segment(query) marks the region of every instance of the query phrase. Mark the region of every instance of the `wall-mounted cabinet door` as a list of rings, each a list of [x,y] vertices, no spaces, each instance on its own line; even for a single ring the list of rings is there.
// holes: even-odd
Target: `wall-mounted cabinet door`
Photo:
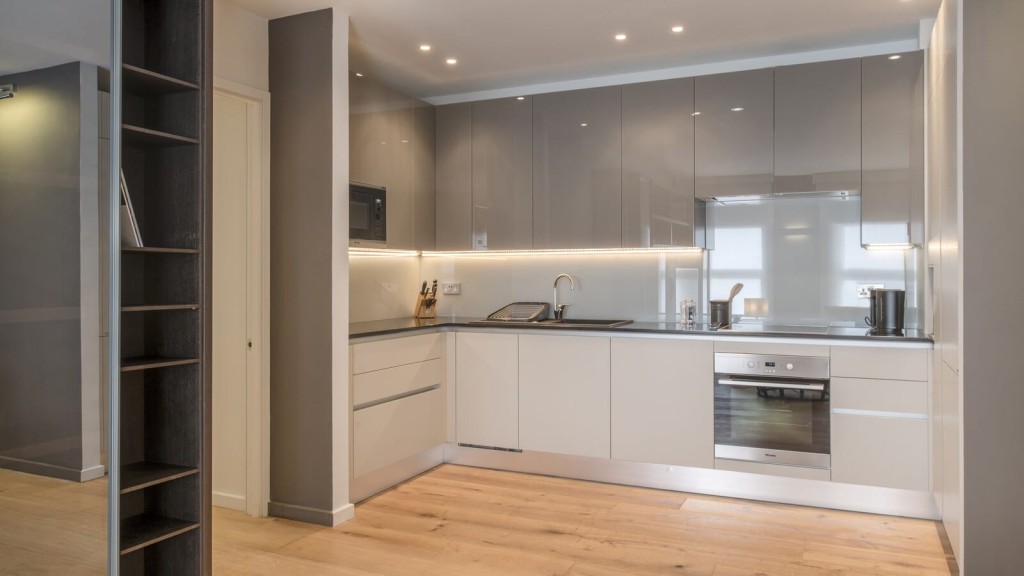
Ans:
[[[900,53],[897,58],[886,55],[862,59],[863,148],[863,174],[861,239],[863,244],[890,244],[921,243],[923,239],[924,185],[924,137],[923,52]]]
[[[440,106],[435,109],[436,134],[435,143],[436,165],[436,190],[435,248],[439,250],[467,250],[471,249],[472,165],[472,105],[468,103]]]
[[[621,199],[622,149],[621,87],[616,86],[538,95],[534,99],[533,130],[534,248],[596,248],[621,246]]]
[[[413,135],[412,146],[413,243],[413,249],[428,250],[435,248],[435,110],[433,106],[420,103],[412,110],[412,127]]]
[[[774,190],[778,193],[834,192],[845,191],[855,195],[861,188],[861,60],[853,59],[780,67],[775,69],[775,120],[774,141],[775,169]]]
[[[523,99],[507,98],[472,103],[472,235],[473,249],[531,249],[533,245],[532,96]]]
[[[705,199],[770,194],[773,190],[774,166],[774,76],[772,68],[697,77],[695,81],[694,109],[695,137],[695,197]]]
[[[675,246],[694,246],[694,183],[693,160],[694,140],[693,79],[687,78],[626,85],[622,87],[622,245],[630,247]]]

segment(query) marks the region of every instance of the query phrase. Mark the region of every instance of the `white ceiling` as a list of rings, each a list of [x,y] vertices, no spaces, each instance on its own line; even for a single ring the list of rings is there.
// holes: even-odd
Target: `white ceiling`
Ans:
[[[351,15],[352,67],[384,79],[424,98],[723,61],[913,39],[917,38],[920,19],[934,18],[941,0],[229,0],[271,19],[331,5]],[[682,34],[672,34],[670,28],[678,23],[686,27]],[[612,37],[620,32],[628,34],[628,41],[616,42]],[[459,59],[455,67],[443,63],[448,56]],[[418,49],[423,42],[434,47],[428,54]]]

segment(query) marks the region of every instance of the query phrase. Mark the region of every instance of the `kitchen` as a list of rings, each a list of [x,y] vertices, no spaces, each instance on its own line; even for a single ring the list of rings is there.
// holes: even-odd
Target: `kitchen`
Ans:
[[[458,7],[459,19],[402,9],[423,31],[359,2],[213,2],[213,73],[235,94],[249,86],[274,95],[268,125],[268,330],[249,342],[267,363],[264,463],[256,514],[304,522],[251,518],[216,508],[213,549],[216,571],[274,571],[237,542],[265,538],[261,546],[298,553],[276,569],[301,571],[361,564],[357,547],[330,547],[333,534],[371,535],[389,515],[382,511],[448,492],[453,516],[460,498],[488,510],[488,490],[522,503],[548,492],[575,508],[610,511],[630,498],[680,511],[727,509],[739,519],[727,531],[695,530],[722,545],[749,515],[767,514],[786,527],[808,513],[821,514],[836,536],[849,528],[866,534],[899,516],[947,547],[931,559],[959,574],[1012,574],[1021,501],[1011,482],[1021,470],[1015,379],[1010,367],[1012,333],[993,302],[1010,301],[1019,197],[1009,193],[1019,120],[1004,115],[1021,86],[1009,66],[1021,9],[1007,2],[864,2],[861,22],[842,9],[789,1],[768,7],[746,4],[733,37],[700,21],[716,10],[709,2],[677,16],[670,5],[656,18],[611,2],[581,35],[589,55],[560,63],[523,49],[525,59],[553,66],[499,76],[501,62],[513,70],[518,56],[462,31],[495,19],[483,4]],[[383,236],[353,243],[351,180],[382,201]],[[719,572],[820,570],[786,562],[787,549],[764,561],[721,562]],[[574,568],[494,551],[489,567],[527,573]],[[213,490],[218,507],[218,455],[240,447],[219,445],[222,401],[214,401]],[[499,533],[453,530],[443,542],[473,548]],[[748,412],[781,407],[793,421],[770,425]],[[509,306],[538,322],[480,321]],[[670,555],[645,564],[640,553],[626,571],[665,571]],[[717,563],[698,554],[686,560],[693,573],[714,573]],[[888,568],[844,557],[845,567],[881,574]],[[545,7],[553,22],[572,22],[572,8]],[[872,93],[903,66],[917,72]],[[551,534],[568,557],[583,558],[567,539]],[[590,528],[615,542],[615,523]],[[809,26],[782,26],[799,9]],[[678,528],[667,525],[645,535],[652,542]],[[376,570],[397,573],[416,570],[383,562]],[[688,45],[655,54],[652,43]],[[452,569],[474,574],[473,565],[453,560]],[[737,84],[742,102],[725,96]],[[641,522],[608,512],[601,518]],[[730,555],[758,554],[725,546]]]

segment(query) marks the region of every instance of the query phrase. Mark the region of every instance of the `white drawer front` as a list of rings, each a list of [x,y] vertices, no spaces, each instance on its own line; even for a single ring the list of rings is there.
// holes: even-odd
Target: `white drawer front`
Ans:
[[[366,373],[358,374],[353,377],[353,406],[358,409],[360,405],[389,397],[403,394],[441,384],[443,377],[442,361],[438,359],[389,368]]]
[[[354,460],[353,476],[358,477],[427,450],[444,442],[444,398],[440,389],[426,392],[356,411],[353,416]]]
[[[831,378],[831,409],[836,410],[854,410],[884,412],[899,414],[928,416],[928,387],[927,382],[896,380],[879,380],[844,378]]]
[[[801,356],[829,357],[830,346],[824,345],[786,344],[763,342],[737,341],[726,339],[714,340],[714,353],[744,353]]]
[[[928,349],[905,348],[887,348],[843,347],[832,347],[831,360],[831,376],[838,377],[924,381],[928,380],[928,359],[929,353]]]
[[[357,374],[424,361],[441,357],[443,352],[443,343],[442,334],[430,334],[364,343],[352,346],[352,373]]]

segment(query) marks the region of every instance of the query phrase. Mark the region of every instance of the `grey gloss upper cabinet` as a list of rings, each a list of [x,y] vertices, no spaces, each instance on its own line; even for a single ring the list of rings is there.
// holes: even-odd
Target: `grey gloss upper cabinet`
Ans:
[[[886,56],[864,58],[862,64],[863,141],[862,239],[863,244],[895,244],[918,243],[923,242],[924,182],[924,138],[923,52],[901,53],[897,59]]]
[[[687,78],[626,85],[622,86],[622,247],[695,246],[694,215],[694,153],[693,79]]]
[[[439,106],[435,109],[436,119],[435,137],[436,170],[436,203],[435,246],[437,250],[471,250],[472,215],[472,104],[466,103]]]
[[[424,207],[434,206],[433,107],[366,77],[353,76],[350,83],[350,180],[386,188],[388,206],[387,247],[396,249],[433,248],[433,219],[424,220]]]
[[[852,196],[860,192],[861,183],[861,59],[851,59],[780,67],[775,69],[775,118],[774,141],[775,167],[774,192],[779,193],[833,192],[848,191]]]
[[[533,247],[532,96],[522,99],[508,98],[474,102],[472,108],[472,249],[529,249]]]
[[[774,147],[773,136],[774,114],[774,74],[772,68],[696,77],[695,82],[694,104],[695,142],[695,194],[697,198],[708,199],[752,195],[767,195],[773,191],[774,169]]]
[[[533,132],[534,248],[600,248],[621,246],[621,202],[622,142],[621,87],[616,86],[538,95],[534,99]]]

